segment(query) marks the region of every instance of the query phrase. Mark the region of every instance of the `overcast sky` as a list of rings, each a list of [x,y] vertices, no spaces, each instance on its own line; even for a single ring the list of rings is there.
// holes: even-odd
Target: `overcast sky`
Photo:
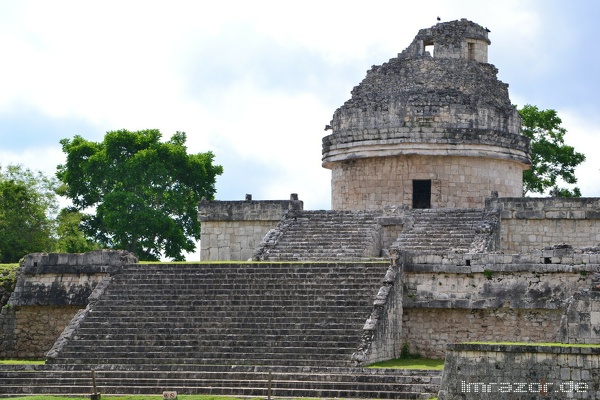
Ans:
[[[437,15],[444,21],[466,18],[490,29],[489,61],[499,69],[498,78],[508,84],[512,102],[520,106],[528,103],[557,110],[569,132],[566,140],[589,158],[578,171],[583,196],[600,196],[600,76],[600,54],[595,47],[600,33],[600,2],[592,0],[414,1],[214,1],[126,1],[0,0],[0,164],[19,163],[51,175],[64,159],[58,140],[78,135],[99,142],[108,130],[158,128],[167,140],[176,130],[187,132],[189,152],[213,151],[225,172],[217,181],[217,200],[242,200],[247,192],[257,199],[287,199],[293,191],[305,202],[305,209],[330,209],[330,171],[321,167],[321,140],[336,108],[349,99],[352,88],[361,82],[370,66],[384,63],[407,47],[420,29],[435,25]]]

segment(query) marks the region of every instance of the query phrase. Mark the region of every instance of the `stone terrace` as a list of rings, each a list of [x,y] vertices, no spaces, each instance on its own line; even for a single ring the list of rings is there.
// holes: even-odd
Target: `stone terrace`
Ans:
[[[105,394],[159,394],[165,390],[174,390],[182,394],[215,394],[243,396],[265,396],[270,378],[274,396],[295,397],[393,398],[414,399],[425,393],[436,393],[440,380],[440,373],[364,369],[350,367],[351,356],[360,342],[363,326],[372,309],[373,301],[387,268],[387,261],[349,263],[244,263],[177,265],[126,265],[112,279],[101,295],[76,317],[52,350],[45,366],[30,367],[0,366],[0,397],[25,394],[86,394],[92,391],[90,370],[97,370],[97,384]]]

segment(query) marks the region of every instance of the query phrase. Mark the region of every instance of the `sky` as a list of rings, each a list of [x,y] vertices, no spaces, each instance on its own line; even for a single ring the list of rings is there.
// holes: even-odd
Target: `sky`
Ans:
[[[330,171],[321,167],[321,140],[335,110],[350,98],[350,91],[364,79],[370,66],[384,63],[406,49],[420,29],[436,25],[438,16],[444,21],[466,18],[490,29],[489,61],[499,69],[498,78],[509,85],[510,100],[517,105],[531,104],[557,110],[568,133],[565,140],[588,158],[576,171],[583,196],[600,198],[600,95],[600,53],[594,47],[600,32],[600,2],[589,0],[517,0],[487,1],[430,0],[426,3],[411,1],[260,1],[107,0],[97,1],[0,0],[0,165],[17,164],[52,175],[65,159],[59,141],[77,135],[99,142],[108,130],[160,129],[166,141],[175,131],[187,132],[189,153],[212,151],[225,172],[216,181],[216,200],[241,200],[249,193],[256,199],[285,199],[297,192],[306,209],[330,209]]]

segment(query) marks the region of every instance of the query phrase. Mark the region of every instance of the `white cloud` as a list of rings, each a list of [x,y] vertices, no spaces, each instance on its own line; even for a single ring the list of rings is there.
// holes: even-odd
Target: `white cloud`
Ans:
[[[576,170],[576,176],[578,179],[578,184],[584,197],[600,197],[600,159],[596,154],[598,148],[600,148],[600,126],[597,121],[593,122],[589,120],[586,115],[574,110],[567,110],[556,110],[563,121],[562,125],[568,132],[565,136],[565,143],[574,147],[576,151],[580,152],[586,155],[586,160]]]

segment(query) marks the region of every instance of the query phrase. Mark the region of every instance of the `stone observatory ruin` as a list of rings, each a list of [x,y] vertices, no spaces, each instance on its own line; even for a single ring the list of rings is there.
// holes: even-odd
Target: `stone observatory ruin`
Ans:
[[[482,208],[485,198],[496,192],[503,197],[520,197],[522,193],[522,171],[529,168],[529,140],[520,134],[521,118],[508,97],[508,85],[497,79],[497,68],[487,63],[488,33],[482,26],[466,20],[436,25],[420,31],[409,47],[396,57],[381,65],[372,67],[363,81],[352,90],[352,97],[336,110],[330,125],[332,133],[323,139],[323,166],[332,170],[332,208],[343,210],[376,210],[388,206],[407,205],[413,208]]]
[[[496,79],[497,69],[488,62],[488,30],[463,18],[422,29],[404,51],[380,66],[373,66],[345,103],[335,111],[322,142],[322,166],[332,171],[332,210],[306,210],[297,193],[286,200],[254,200],[250,194],[240,201],[201,201],[198,206],[202,226],[201,263],[177,265],[139,263],[134,255],[124,252],[99,251],[85,254],[28,254],[19,267],[17,288],[0,314],[0,357],[46,358],[47,365],[27,370],[0,367],[0,395],[50,393],[43,383],[60,380],[64,387],[52,393],[83,393],[87,371],[95,370],[105,393],[157,393],[158,388],[184,394],[203,393],[266,397],[268,380],[276,397],[421,398],[457,399],[484,392],[494,381],[528,382],[547,389],[545,378],[567,381],[587,391],[581,398],[600,399],[600,347],[498,346],[465,342],[525,342],[600,343],[600,198],[522,198],[522,172],[530,166],[529,140],[520,134],[521,118],[509,100],[508,85]],[[446,360],[444,372],[362,369],[368,364],[397,357],[406,352]],[[41,321],[41,315],[52,315],[53,325]]]

